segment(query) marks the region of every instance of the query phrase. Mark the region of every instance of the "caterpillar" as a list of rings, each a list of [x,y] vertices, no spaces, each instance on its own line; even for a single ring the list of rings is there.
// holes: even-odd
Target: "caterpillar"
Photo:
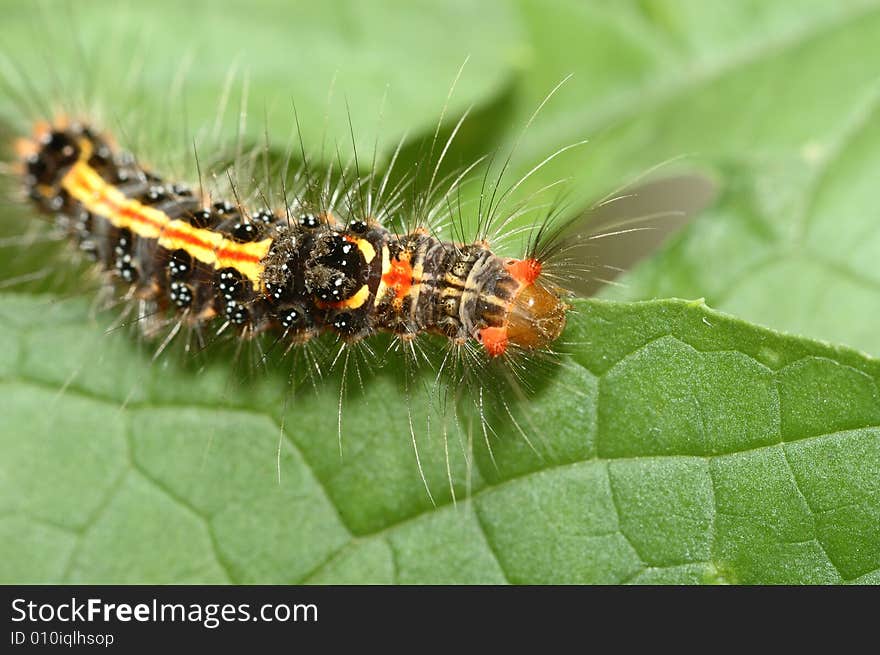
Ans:
[[[38,211],[53,217],[56,230],[109,277],[130,305],[138,305],[137,323],[150,335],[163,335],[160,350],[182,330],[194,336],[202,347],[211,334],[233,333],[237,339],[248,342],[267,332],[286,351],[301,348],[326,333],[339,344],[329,363],[379,332],[389,333],[417,365],[423,350],[415,345],[423,336],[449,344],[439,366],[454,396],[472,395],[486,440],[491,429],[482,402],[486,388],[515,424],[504,386],[522,387],[531,368],[521,360],[552,357],[571,308],[569,298],[577,291],[589,294],[597,287],[597,269],[609,278],[655,247],[679,218],[694,214],[661,206],[666,195],[680,205],[706,202],[706,180],[691,176],[668,178],[626,193],[554,228],[548,218],[531,227],[527,249],[519,259],[497,254],[488,240],[444,241],[429,224],[398,231],[383,224],[393,209],[400,206],[399,190],[388,192],[388,174],[375,185],[372,175],[347,183],[302,170],[290,201],[274,208],[266,196],[258,193],[259,205],[245,203],[232,183],[229,198],[213,196],[200,187],[162,178],[88,123],[62,119],[36,123],[31,137],[16,140],[17,173],[26,196]],[[616,240],[631,243],[615,254],[606,249],[600,265],[596,260],[595,239]],[[645,220],[660,217],[663,229],[645,228]],[[337,426],[342,447],[342,393]],[[647,235],[639,245],[632,242],[633,234]],[[528,440],[527,430],[516,424],[516,430]],[[437,214],[436,209],[420,210],[427,215]],[[417,427],[411,426],[413,447]],[[622,221],[621,214],[639,219]]]
[[[177,311],[182,325],[197,327],[216,318],[249,337],[273,330],[290,343],[302,343],[328,331],[351,343],[382,331],[407,340],[425,332],[442,335],[462,345],[469,340],[481,344],[489,357],[500,357],[511,349],[536,350],[553,343],[563,331],[567,307],[562,290],[541,277],[542,264],[532,253],[521,259],[501,258],[486,243],[462,244],[442,240],[424,228],[396,235],[370,215],[354,216],[344,223],[329,209],[299,202],[281,212],[266,208],[250,208],[227,199],[210,201],[183,184],[166,182],[158,174],[140,167],[129,153],[113,150],[106,140],[86,124],[40,125],[31,140],[18,141],[27,194],[41,211],[53,214],[59,227],[87,254],[121,283],[131,285],[129,296],[155,305],[158,312]]]

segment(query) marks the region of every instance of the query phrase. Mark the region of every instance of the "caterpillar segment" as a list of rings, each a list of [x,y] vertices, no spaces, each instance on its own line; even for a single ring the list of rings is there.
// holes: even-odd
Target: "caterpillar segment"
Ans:
[[[428,332],[462,343],[472,340],[481,343],[489,357],[499,357],[512,349],[533,350],[544,348],[561,335],[567,308],[562,291],[541,278],[541,263],[535,259],[505,259],[493,253],[486,243],[460,244],[444,241],[421,229],[398,236],[369,218],[341,223],[330,211],[250,210],[228,201],[208,202],[187,186],[168,182],[137,164],[136,160],[87,126],[74,123],[37,126],[33,139],[19,145],[28,195],[43,212],[53,214],[58,225],[91,257],[123,283],[131,286],[136,297],[156,303],[159,311],[180,312],[183,320],[195,325],[214,319],[226,321],[250,336],[273,329],[292,342],[304,342],[324,332],[334,332],[346,341],[357,341],[377,332],[389,332],[408,339]]]

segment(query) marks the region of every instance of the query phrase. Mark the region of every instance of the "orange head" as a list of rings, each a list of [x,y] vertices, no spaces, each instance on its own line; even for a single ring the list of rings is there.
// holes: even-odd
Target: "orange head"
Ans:
[[[506,308],[504,318],[500,326],[488,327],[479,331],[479,338],[489,355],[495,357],[504,354],[509,346],[514,346],[522,350],[536,350],[546,346],[558,338],[564,329],[566,312],[570,307],[561,299],[561,292],[557,289],[540,282],[541,263],[535,259],[523,260],[508,260],[504,266],[507,273],[517,283],[512,298]]]

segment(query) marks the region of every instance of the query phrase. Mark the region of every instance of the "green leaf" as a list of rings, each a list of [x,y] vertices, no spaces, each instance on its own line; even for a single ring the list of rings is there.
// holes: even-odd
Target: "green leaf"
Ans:
[[[591,143],[556,159],[521,187],[522,195],[562,177],[572,177],[573,203],[600,195],[667,158],[695,154],[723,185],[720,201],[667,249],[632,275],[616,298],[701,297],[741,319],[676,299],[639,303],[579,300],[564,339],[566,353],[551,371],[534,371],[535,396],[510,402],[513,416],[492,416],[491,453],[478,426],[439,413],[437,399],[420,391],[407,393],[395,367],[365,371],[365,390],[350,389],[343,405],[343,442],[337,442],[337,381],[293,394],[284,370],[261,371],[222,349],[196,361],[174,352],[151,362],[155,347],[119,330],[104,334],[113,317],[91,314],[88,300],[20,293],[0,295],[0,381],[4,406],[0,422],[0,582],[534,583],[759,583],[880,582],[880,363],[853,350],[759,328],[743,319],[880,353],[877,329],[877,222],[872,193],[878,146],[878,73],[872,53],[880,33],[880,3],[641,1],[600,3],[501,0],[490,3],[233,3],[219,11],[214,3],[80,4],[67,22],[61,8],[48,25],[26,4],[3,2],[3,53],[25,71],[44,103],[58,96],[57,84],[96,89],[109,114],[134,112],[134,141],[159,162],[191,145],[182,129],[173,81],[188,53],[192,62],[183,84],[191,127],[212,127],[230,68],[239,69],[220,134],[235,140],[243,74],[248,75],[246,144],[261,143],[265,117],[276,148],[283,149],[293,127],[291,100],[295,99],[307,146],[316,150],[324,135],[344,159],[350,151],[347,101],[361,158],[385,160],[405,132],[414,137],[401,161],[418,160],[418,137],[431,134],[461,63],[471,55],[449,104],[448,121],[475,107],[449,156],[454,164],[515,144],[511,175],[528,170],[555,149],[589,136]],[[73,270],[35,246],[1,259],[0,280],[50,264],[68,288],[84,288]],[[569,80],[520,139],[521,127],[550,90],[571,71]],[[17,131],[27,116],[4,94],[0,114]],[[2,211],[2,232],[22,233],[22,212]],[[436,505],[425,491],[409,435],[410,413],[425,479]],[[130,77],[130,51],[145,52],[143,75]],[[53,75],[34,42],[58,49]],[[80,60],[69,24],[91,55]]]
[[[345,406],[343,456],[336,441],[336,389],[322,387],[315,398],[296,398],[287,409],[287,436],[279,442],[285,380],[280,370],[243,385],[229,385],[225,360],[196,371],[170,360],[154,367],[123,334],[106,336],[85,318],[85,302],[46,305],[48,299],[9,295],[3,298],[4,311],[16,317],[2,334],[4,412],[0,420],[2,527],[6,534],[2,574],[4,581],[150,582],[692,582],[791,583],[857,581],[880,570],[880,363],[851,351],[772,333],[692,303],[672,301],[626,304],[598,300],[580,302],[565,340],[578,343],[537,396],[518,409],[518,418],[544,438],[531,449],[508,430],[492,440],[492,454],[477,440],[472,472],[454,451],[450,461],[458,494],[454,504],[447,483],[444,450],[461,451],[453,429],[445,445],[441,431],[419,434],[423,466],[437,505],[429,502],[415,465],[400,384],[380,374],[368,375],[365,392]],[[420,394],[412,396],[416,425],[420,425]]]

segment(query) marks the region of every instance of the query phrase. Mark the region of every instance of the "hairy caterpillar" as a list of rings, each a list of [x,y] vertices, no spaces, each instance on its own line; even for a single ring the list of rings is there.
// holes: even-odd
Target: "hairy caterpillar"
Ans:
[[[527,388],[533,362],[553,354],[566,320],[569,293],[591,291],[596,281],[611,277],[638,255],[651,251],[659,238],[635,248],[632,235],[663,237],[668,230],[644,230],[644,222],[619,226],[621,214],[637,217],[667,215],[669,211],[646,186],[636,197],[648,208],[625,208],[636,196],[627,191],[594,211],[555,228],[553,210],[524,233],[532,234],[525,248],[506,257],[500,241],[522,234],[515,221],[528,205],[500,206],[507,195],[500,182],[483,177],[485,206],[458,206],[456,192],[474,176],[476,161],[443,180],[438,162],[431,160],[419,171],[423,185],[409,197],[409,185],[374,169],[364,175],[356,163],[316,169],[304,154],[297,174],[285,165],[255,185],[253,174],[239,176],[220,169],[219,178],[183,184],[176,178],[160,179],[161,166],[147,168],[99,129],[102,121],[86,112],[69,121],[41,113],[33,136],[19,141],[15,179],[37,207],[53,216],[61,233],[107,272],[114,291],[128,306],[128,318],[156,339],[157,354],[179,335],[200,350],[224,334],[241,343],[258,342],[264,333],[271,341],[269,349],[310,353],[316,340],[325,343],[328,351],[304,367],[320,375],[340,363],[343,380],[357,372],[346,371],[352,353],[378,366],[370,337],[377,332],[390,332],[393,345],[413,367],[430,368],[431,392],[473,401],[484,439],[495,430],[483,407],[483,395],[499,397],[504,411],[510,415],[504,384]],[[627,243],[622,260],[604,256],[604,246],[618,236]],[[411,441],[422,428],[410,422]],[[433,359],[427,351],[437,345],[442,353]],[[247,165],[249,156],[238,153],[234,159]],[[337,429],[342,432],[342,391]],[[602,210],[617,209],[603,219]]]
[[[162,178],[137,166],[131,154],[115,151],[87,125],[40,127],[33,140],[18,142],[28,195],[41,210],[54,214],[61,228],[91,257],[123,283],[131,284],[128,295],[155,305],[159,311],[178,310],[181,324],[196,328],[216,318],[249,337],[273,329],[291,343],[303,343],[328,330],[353,343],[381,330],[409,340],[422,333],[440,334],[462,344],[469,339],[481,343],[490,357],[502,356],[510,347],[533,351],[551,344],[562,333],[566,309],[561,290],[541,278],[542,263],[530,252],[524,259],[504,259],[493,253],[488,244],[460,244],[441,240],[423,228],[397,236],[370,215],[351,216],[343,223],[331,209],[301,201],[280,211],[199,197],[180,183],[164,183]]]
[[[84,123],[60,121],[37,124],[32,138],[17,140],[18,170],[27,195],[39,210],[54,216],[56,227],[123,289],[123,296],[138,305],[146,331],[167,331],[161,349],[184,328],[203,346],[208,333],[230,331],[246,341],[270,331],[285,350],[303,346],[324,332],[336,335],[340,353],[378,332],[388,332],[405,345],[426,334],[447,339],[454,385],[472,389],[475,378],[481,405],[483,388],[493,387],[473,374],[473,365],[485,368],[489,360],[547,355],[562,332],[568,312],[566,279],[584,289],[596,281],[583,273],[597,265],[583,260],[578,250],[595,238],[631,236],[642,227],[585,231],[579,219],[556,230],[541,222],[534,230],[528,251],[520,258],[500,257],[485,239],[462,243],[443,240],[425,225],[395,234],[376,217],[387,213],[380,202],[389,178],[382,178],[374,191],[371,176],[340,189],[304,174],[291,202],[278,208],[244,205],[233,188],[233,200],[215,198],[178,182],[165,181]],[[701,202],[699,179],[672,178],[691,192],[691,202]],[[669,193],[670,179],[622,200]],[[631,246],[621,253],[625,259],[638,258],[640,249]],[[609,274],[623,269],[608,263],[602,264]]]

